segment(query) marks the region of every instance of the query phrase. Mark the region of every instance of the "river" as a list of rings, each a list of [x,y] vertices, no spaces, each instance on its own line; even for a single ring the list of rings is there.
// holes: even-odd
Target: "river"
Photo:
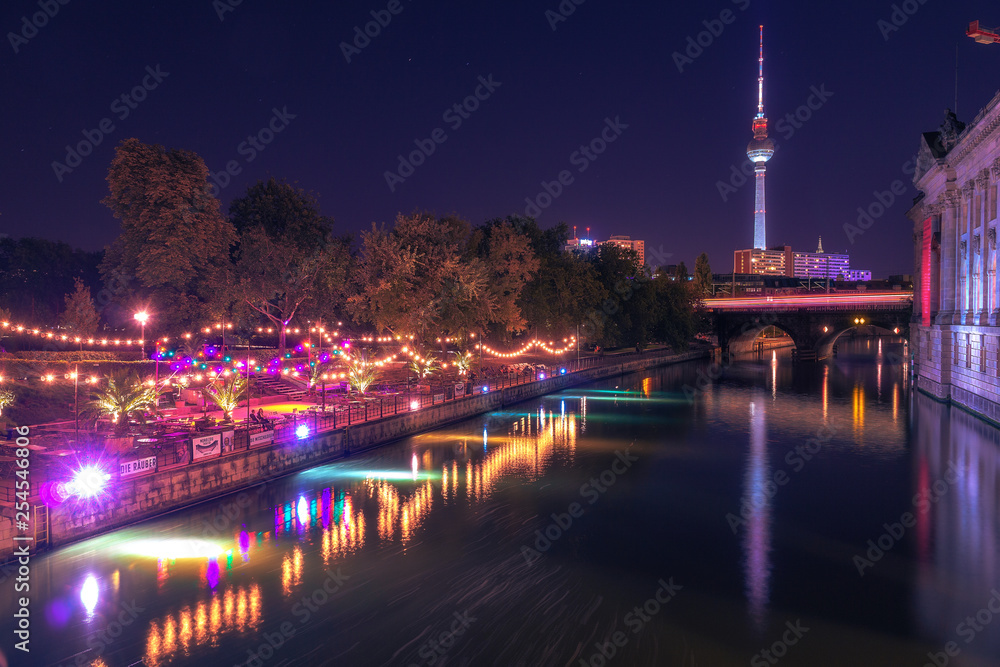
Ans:
[[[903,343],[886,338],[842,342],[838,357],[825,364],[794,365],[783,352],[721,368],[695,362],[625,376],[546,396],[84,542],[30,558],[30,654],[14,649],[12,618],[4,614],[2,647],[11,664],[164,665],[672,665],[687,667],[742,665],[997,665],[1000,656],[1000,571],[1000,435],[994,427],[912,391]],[[15,609],[15,580],[8,570],[0,587],[2,609]]]

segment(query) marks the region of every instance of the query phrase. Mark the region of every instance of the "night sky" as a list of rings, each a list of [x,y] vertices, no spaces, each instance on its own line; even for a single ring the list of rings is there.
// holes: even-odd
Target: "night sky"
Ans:
[[[94,251],[113,241],[119,224],[101,203],[115,144],[128,137],[195,151],[218,173],[232,160],[241,171],[220,193],[224,208],[258,178],[283,177],[318,195],[322,212],[335,218],[337,232],[355,232],[414,209],[458,214],[474,223],[519,212],[565,169],[573,180],[537,219],[545,227],[562,220],[600,238],[619,233],[646,240],[648,263],[688,262],[707,250],[717,272],[732,270],[732,250],[753,244],[753,186],[747,183],[723,200],[717,184],[744,162],[756,105],[758,23],[765,24],[765,110],[779,148],[767,171],[768,242],[812,251],[820,234],[827,252],[850,250],[853,268],[872,268],[876,277],[912,271],[911,225],[904,215],[915,193],[902,166],[916,152],[920,132],[936,129],[954,100],[956,43],[960,62],[958,116],[967,122],[996,94],[1000,46],[980,46],[963,34],[969,20],[1000,24],[996,2],[910,1],[891,32],[892,3],[855,0],[830,3],[725,0],[679,3],[587,0],[552,28],[559,1],[430,2],[421,0],[285,3],[246,0],[224,12],[236,0],[161,2],[69,2],[28,40],[10,38],[23,29],[22,18],[40,12],[37,0],[9,0],[1,11],[3,80],[0,232],[15,236],[43,236]],[[907,191],[852,245],[842,227],[899,179]],[[384,175],[440,127],[434,153],[391,192]],[[720,34],[679,72],[674,56],[725,10],[732,23],[712,25]],[[372,10],[392,20],[347,62],[341,46],[372,18]],[[70,172],[56,175],[52,162],[66,163],[66,149],[95,129],[102,142]],[[777,121],[809,100],[812,87],[832,93],[799,128]],[[602,134],[608,119],[621,121],[614,142],[592,161],[573,153]],[[270,144],[241,144],[271,124],[276,109],[283,117]],[[484,98],[467,118],[446,111],[478,90]],[[150,89],[134,109],[119,99],[145,80]],[[488,94],[478,77],[495,82]]]

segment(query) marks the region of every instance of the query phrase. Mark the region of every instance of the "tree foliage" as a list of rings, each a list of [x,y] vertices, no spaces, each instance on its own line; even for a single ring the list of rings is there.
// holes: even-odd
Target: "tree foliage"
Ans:
[[[231,224],[240,232],[235,270],[236,278],[232,301],[268,319],[279,331],[279,348],[283,354],[285,347],[285,326],[296,316],[315,304],[321,294],[332,300],[338,289],[342,291],[349,260],[349,250],[345,240],[334,240],[331,234],[332,220],[320,214],[314,196],[285,182],[272,179],[253,184],[245,195],[233,201],[230,207]]]
[[[76,250],[65,243],[35,238],[1,238],[0,243],[0,293],[3,307],[10,311],[10,317],[23,324],[46,324],[55,321],[64,306],[64,295],[73,290],[75,279],[82,279],[87,287],[98,288],[101,282],[97,266],[101,260],[101,253]]]
[[[354,290],[348,300],[350,311],[356,320],[376,326],[377,330],[405,334],[412,333],[423,339],[438,334],[463,337],[493,327],[505,332],[519,331],[526,324],[517,301],[523,284],[538,267],[528,243],[507,224],[473,231],[467,222],[453,216],[437,217],[426,212],[407,216],[399,215],[391,231],[375,225],[362,235],[362,243],[354,275]]]
[[[61,318],[61,324],[67,329],[80,336],[91,336],[98,330],[99,320],[99,315],[97,311],[89,288],[85,286],[82,280],[77,277],[74,281],[75,287],[73,292],[65,295],[65,309]]]
[[[247,379],[238,374],[234,374],[224,381],[211,384],[203,389],[203,394],[217,406],[224,414],[224,418],[228,421],[232,419],[232,415],[239,403],[247,392]]]
[[[106,386],[96,392],[94,397],[85,408],[85,412],[95,418],[105,416],[109,417],[114,421],[116,435],[123,435],[127,434],[129,418],[133,416],[141,416],[146,408],[154,404],[157,396],[157,388],[145,385],[136,373],[117,373],[109,376]]]
[[[711,292],[712,285],[712,274],[707,253],[702,252],[696,259],[693,287],[696,294],[699,298]]]
[[[159,329],[176,330],[200,322],[219,287],[228,283],[230,249],[236,239],[232,225],[221,215],[218,201],[209,194],[208,171],[202,159],[194,152],[146,144],[132,138],[119,143],[107,179],[111,192],[103,201],[121,222],[122,233],[107,250],[99,269],[107,284],[117,277],[133,277],[117,300],[132,306],[146,303],[155,304],[156,323]]]

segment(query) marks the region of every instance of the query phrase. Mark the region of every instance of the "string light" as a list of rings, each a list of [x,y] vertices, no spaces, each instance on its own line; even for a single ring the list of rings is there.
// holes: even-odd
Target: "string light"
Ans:
[[[501,358],[508,359],[520,356],[528,352],[533,348],[538,347],[550,354],[555,355],[563,354],[573,349],[576,341],[575,337],[571,337],[563,340],[568,344],[561,349],[557,349],[544,342],[534,339],[526,344],[519,350],[512,352],[502,352],[495,350],[484,344],[480,343],[478,347],[489,354]]]

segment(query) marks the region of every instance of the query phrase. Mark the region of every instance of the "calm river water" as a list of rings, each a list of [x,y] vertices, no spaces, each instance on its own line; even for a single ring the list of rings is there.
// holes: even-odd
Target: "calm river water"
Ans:
[[[911,392],[903,346],[888,339],[841,343],[839,357],[827,364],[793,366],[786,356],[736,363],[719,375],[704,362],[674,366],[572,389],[270,483],[266,486],[31,559],[31,653],[15,651],[10,615],[4,614],[2,647],[11,664],[164,665],[665,665],[711,667],[734,665],[1000,665],[1000,613],[1000,554],[1000,433],[974,417]],[[14,580],[0,583],[1,608],[14,610]]]

